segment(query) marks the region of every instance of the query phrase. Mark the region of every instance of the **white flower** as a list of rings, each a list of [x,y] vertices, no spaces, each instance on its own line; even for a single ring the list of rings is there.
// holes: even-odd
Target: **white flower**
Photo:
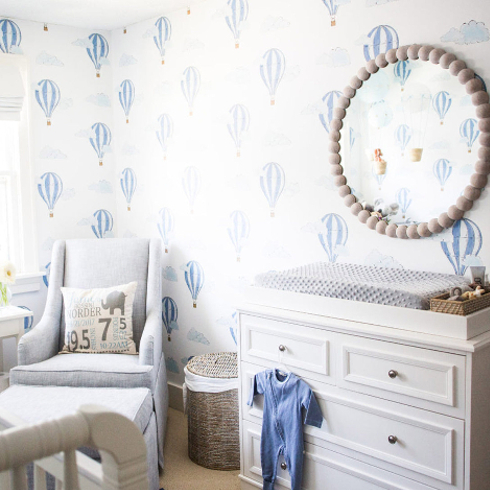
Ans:
[[[0,283],[9,284],[14,284],[16,277],[16,269],[13,263],[9,261],[4,262],[0,263]]]

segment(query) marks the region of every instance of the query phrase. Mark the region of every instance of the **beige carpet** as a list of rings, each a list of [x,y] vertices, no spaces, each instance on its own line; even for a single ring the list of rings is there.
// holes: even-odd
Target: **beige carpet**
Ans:
[[[207,469],[195,464],[188,458],[187,439],[187,420],[183,413],[170,408],[167,423],[167,430],[165,447],[164,451],[165,465],[165,469],[164,473],[160,478],[160,485],[165,490],[239,490],[240,486],[238,477],[239,471],[217,471]]]

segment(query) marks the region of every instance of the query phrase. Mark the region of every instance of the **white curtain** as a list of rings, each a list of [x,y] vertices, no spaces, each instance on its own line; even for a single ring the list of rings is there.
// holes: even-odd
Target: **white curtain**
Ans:
[[[24,85],[21,73],[18,67],[7,62],[0,62],[0,120],[20,120],[20,119],[25,93]],[[14,55],[5,55],[9,57]]]

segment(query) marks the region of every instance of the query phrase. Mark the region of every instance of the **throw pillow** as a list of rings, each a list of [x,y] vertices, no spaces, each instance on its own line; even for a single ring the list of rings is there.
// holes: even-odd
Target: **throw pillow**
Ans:
[[[87,290],[61,287],[65,308],[65,344],[61,352],[70,353],[113,353],[136,354],[136,347],[133,337],[132,315],[134,298],[138,282],[132,282],[128,284],[107,288],[96,288]]]

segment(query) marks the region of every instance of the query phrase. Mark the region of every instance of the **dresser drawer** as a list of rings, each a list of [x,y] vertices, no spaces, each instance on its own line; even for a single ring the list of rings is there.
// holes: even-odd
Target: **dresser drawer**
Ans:
[[[339,363],[337,384],[343,388],[420,407],[463,418],[465,411],[465,356],[441,352],[352,336],[338,335],[339,354],[337,358]]]
[[[331,332],[290,323],[283,322],[257,317],[250,315],[240,314],[241,356],[242,360],[266,367],[276,367],[280,364],[284,364],[290,370],[300,375],[332,384],[335,382],[333,370],[335,364],[332,358],[333,344],[335,334]]]
[[[305,450],[302,490],[309,490],[379,490],[431,490],[428,486],[392,474],[324,448],[306,443]],[[242,489],[249,489],[262,488],[260,449],[261,426],[248,422],[244,422],[242,426],[242,475],[246,477],[242,483]],[[291,488],[288,470],[280,468],[285,459],[279,458],[275,488]]]
[[[429,486],[443,489],[462,488],[464,456],[464,422],[458,419],[355,393],[349,394],[337,387],[328,385],[312,380],[305,380],[314,391],[324,417],[324,421],[321,429],[309,426],[304,427],[305,441],[338,452]],[[253,408],[247,406],[245,396],[250,392],[253,376],[261,368],[243,363],[241,373],[241,391],[244,395],[241,401],[242,418],[254,423],[261,424],[262,412],[262,396],[255,397]],[[394,436],[397,441],[393,444],[389,442],[389,436]]]

